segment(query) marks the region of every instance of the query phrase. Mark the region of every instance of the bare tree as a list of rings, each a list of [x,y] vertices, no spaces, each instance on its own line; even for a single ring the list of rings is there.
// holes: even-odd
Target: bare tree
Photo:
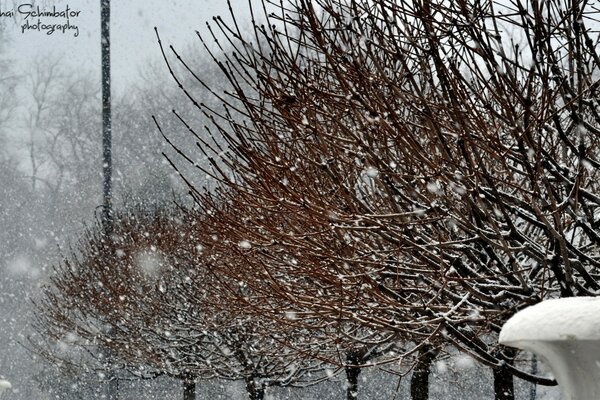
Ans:
[[[299,303],[288,298],[284,286],[272,287],[274,272],[276,279],[287,279],[286,285],[293,285],[297,282],[303,285],[313,285],[313,291],[300,300],[315,305],[330,295],[330,284],[302,276],[302,259],[270,237],[264,248],[259,242],[263,239],[249,232],[247,224],[269,222],[260,229],[278,225],[282,229],[292,229],[285,220],[275,220],[275,214],[259,215],[249,209],[238,208],[235,194],[227,201],[218,196],[207,196],[201,212],[194,215],[192,229],[195,239],[202,249],[202,254],[196,256],[205,268],[220,279],[222,283],[212,287],[218,295],[214,308],[223,310],[233,306],[232,312],[272,322],[262,324],[269,328],[262,333],[268,336],[271,331],[284,332],[281,341],[299,356],[323,360],[345,372],[347,383],[347,399],[352,400],[358,397],[358,378],[363,368],[374,365],[385,355],[402,352],[402,347],[398,342],[399,338],[395,333],[378,331],[351,323],[342,314],[337,321],[332,321],[312,312],[306,313]],[[322,311],[331,312],[337,307],[337,297],[332,297],[322,307]],[[264,266],[277,262],[278,253],[283,259],[277,269],[264,270]],[[230,222],[243,220],[244,228]],[[326,261],[319,264],[321,268],[329,268]],[[290,268],[298,269],[297,273],[287,273]]]
[[[1,209],[0,214],[0,220],[4,227],[1,240],[7,245],[2,249],[2,260],[13,258],[15,249],[21,248],[19,235],[9,234],[9,232],[20,232],[11,216],[22,211],[22,206],[17,199],[28,197],[29,194],[26,185],[23,181],[23,177],[18,168],[18,163],[13,154],[14,140],[9,134],[16,123],[14,114],[17,104],[15,97],[16,76],[10,67],[9,63],[0,46],[0,94],[0,182],[3,188],[0,198]],[[0,38],[4,38],[3,27],[0,24]]]
[[[214,113],[215,137],[221,134],[230,145],[230,153],[220,155],[225,166],[207,170],[223,183],[223,203],[235,203],[244,217],[222,219],[232,243],[244,239],[268,256],[249,261],[244,281],[257,287],[267,282],[264,292],[295,305],[302,314],[339,320],[340,315],[357,324],[374,329],[396,332],[417,343],[426,364],[430,354],[427,344],[440,340],[467,352],[494,369],[496,399],[513,399],[512,374],[540,383],[553,384],[512,364],[515,355],[497,345],[495,338],[503,322],[517,310],[551,296],[595,295],[598,291],[596,241],[597,209],[597,75],[598,59],[592,28],[595,10],[585,2],[444,2],[299,0],[284,8],[275,5],[268,24],[254,26],[254,36],[242,36],[235,21],[229,26],[217,18],[216,25],[235,49],[220,66],[235,89],[231,95],[214,92],[229,108],[225,113]],[[242,88],[240,75],[253,82],[259,93],[253,96]],[[266,312],[269,303],[257,300],[254,306]],[[426,388],[413,392],[416,398],[426,397]],[[218,154],[205,142],[202,151]],[[198,189],[197,202],[207,204]],[[292,254],[299,266],[288,263]],[[232,114],[246,118],[242,124]]]
[[[269,323],[235,311],[235,306],[225,307],[216,288],[227,283],[205,272],[197,257],[199,253],[197,242],[193,234],[185,234],[182,230],[189,222],[184,215],[173,210],[167,213],[149,213],[142,211],[116,217],[111,238],[90,232],[76,254],[58,267],[38,306],[37,330],[47,342],[32,342],[38,352],[54,362],[77,365],[82,363],[80,352],[63,352],[52,343],[65,343],[70,347],[86,350],[91,357],[87,368],[97,369],[107,376],[124,372],[140,378],[164,374],[183,380],[185,400],[195,398],[195,380],[216,377],[229,380],[244,380],[250,399],[263,400],[267,387],[310,384],[328,378],[325,374],[320,378],[314,374],[323,370],[322,362],[298,355],[283,344],[291,340],[290,331],[276,331],[264,325]],[[113,371],[107,371],[99,347],[109,349],[116,363]]]

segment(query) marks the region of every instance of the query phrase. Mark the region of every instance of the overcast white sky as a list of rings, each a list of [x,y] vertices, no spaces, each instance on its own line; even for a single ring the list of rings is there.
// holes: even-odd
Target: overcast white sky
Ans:
[[[179,49],[196,40],[195,30],[203,30],[206,22],[216,15],[228,15],[227,0],[112,0],[111,5],[111,54],[113,81],[113,87],[118,90],[134,79],[140,67],[151,57],[156,57],[160,55],[153,27],[157,26],[164,42],[172,43]],[[68,5],[71,11],[81,11],[78,17],[70,18],[70,23],[79,27],[79,37],[74,37],[75,30],[64,32],[56,32],[50,35],[32,30],[21,32],[24,21],[0,15],[0,19],[5,25],[9,34],[5,49],[9,58],[17,65],[17,70],[21,70],[39,54],[46,54],[50,51],[67,58],[70,63],[90,69],[99,71],[100,49],[100,0],[38,0],[41,9],[48,11],[55,7],[59,11],[64,11]],[[17,17],[24,17],[17,11],[20,4],[36,3],[31,0],[0,0],[0,12],[5,13],[14,10]],[[242,15],[247,15],[247,0],[233,0],[234,8]],[[57,18],[42,18],[42,22],[64,23],[64,19]],[[34,23],[38,18],[29,17]],[[25,5],[24,10],[30,9]]]

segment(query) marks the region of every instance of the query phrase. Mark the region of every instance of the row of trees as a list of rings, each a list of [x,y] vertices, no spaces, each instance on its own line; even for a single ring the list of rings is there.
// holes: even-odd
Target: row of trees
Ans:
[[[179,376],[182,371],[200,378],[209,359],[208,373],[217,373],[219,363],[188,339],[211,337],[223,344],[230,325],[253,333],[241,340],[267,359],[268,350],[278,349],[276,359],[294,359],[294,371],[310,371],[315,360],[344,367],[349,382],[348,399],[357,398],[355,382],[361,367],[371,362],[412,364],[412,399],[428,398],[428,375],[438,353],[452,346],[494,369],[495,399],[514,399],[513,376],[544,384],[554,384],[552,380],[532,375],[518,364],[515,352],[497,345],[497,335],[503,323],[518,310],[547,298],[598,294],[598,124],[598,57],[594,9],[584,1],[391,1],[294,0],[285,5],[266,1],[251,14],[264,11],[268,24],[256,23],[246,36],[233,15],[231,24],[216,17],[212,39],[225,39],[231,49],[214,54],[205,38],[200,38],[232,88],[217,91],[172,48],[162,48],[169,70],[192,104],[213,123],[205,135],[190,121],[180,118],[212,165],[206,167],[196,162],[197,155],[171,141],[168,127],[158,127],[184,162],[168,157],[188,185],[196,207],[170,215],[153,229],[132,226],[111,238],[86,238],[80,261],[63,263],[41,306],[45,317],[40,329],[56,339],[73,331],[95,346],[103,336],[86,325],[110,324],[114,332],[123,332],[123,339],[102,343],[133,365]],[[126,257],[148,248],[160,249],[163,268],[149,283],[129,271],[135,263]],[[182,74],[190,75],[225,107],[217,110],[191,91]],[[195,183],[198,174],[181,168],[188,162],[219,184],[208,192]],[[152,239],[131,239],[138,251],[120,250],[121,241],[146,233]],[[159,350],[170,346],[167,358],[137,348]],[[235,351],[227,350],[225,364],[233,365]],[[270,345],[252,345],[255,338],[267,339]],[[86,281],[83,292],[72,292]],[[144,338],[138,346],[131,337]]]
[[[99,232],[89,231],[79,255],[61,265],[52,281],[54,290],[48,291],[46,301],[39,306],[44,315],[38,322],[38,329],[59,347],[49,348],[44,344],[37,351],[60,363],[80,369],[86,358],[72,352],[71,346],[80,345],[90,349],[86,369],[97,370],[103,368],[103,353],[96,349],[109,349],[122,362],[116,368],[121,378],[146,378],[165,375],[181,380],[185,400],[195,398],[195,383],[199,379],[243,380],[251,399],[263,399],[266,387],[317,382],[328,377],[323,372],[323,363],[310,357],[298,357],[287,344],[300,334],[291,330],[275,330],[269,321],[234,310],[226,310],[221,307],[223,300],[218,293],[224,284],[218,277],[196,267],[205,250],[194,243],[194,233],[183,233],[189,221],[181,212],[172,209],[152,212],[141,210],[116,217],[113,228],[113,240],[108,240]]]
[[[255,27],[253,40],[239,36],[236,27],[216,21],[237,50],[220,65],[227,77],[245,75],[256,82],[257,95],[232,78],[235,96],[220,98],[249,123],[241,124],[227,114],[215,115],[215,134],[227,138],[233,157],[221,157],[226,167],[211,170],[223,185],[217,196],[196,195],[201,210],[215,218],[212,222],[231,243],[246,241],[252,245],[236,268],[215,263],[210,270],[245,282],[258,294],[246,300],[258,311],[274,318],[272,301],[264,302],[266,295],[309,320],[346,321],[362,328],[397,334],[393,340],[415,343],[424,364],[431,360],[431,349],[450,343],[494,368],[497,398],[513,397],[512,375],[548,384],[513,365],[514,354],[497,346],[495,338],[504,321],[517,310],[549,297],[597,294],[596,172],[597,120],[596,83],[598,60],[593,33],[594,13],[585,2],[526,2],[496,3],[467,2],[325,1],[298,1],[271,17],[271,24]]]

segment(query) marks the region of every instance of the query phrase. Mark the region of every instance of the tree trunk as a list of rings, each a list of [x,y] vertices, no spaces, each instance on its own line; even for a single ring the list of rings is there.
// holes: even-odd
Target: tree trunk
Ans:
[[[347,400],[358,400],[358,378],[361,372],[360,367],[350,365],[345,367],[345,371],[347,378]]]
[[[429,400],[429,376],[431,371],[431,367],[437,355],[438,351],[431,346],[427,345],[422,347],[419,353],[418,360],[413,372],[411,380],[411,400]]]
[[[263,384],[256,381],[255,377],[251,377],[246,379],[246,387],[248,395],[250,400],[263,400],[265,393],[265,388]]]
[[[358,378],[362,370],[360,366],[364,361],[364,349],[351,349],[346,352],[346,362],[345,371],[347,379],[347,400],[358,400]]]
[[[493,369],[495,400],[514,400],[514,389],[513,376],[509,368],[502,366],[502,367]],[[505,348],[503,350],[498,352],[496,355],[498,359],[503,360],[506,364],[511,363],[516,353],[515,349]]]
[[[509,369],[505,367],[493,369],[495,400],[514,400],[514,391],[513,376]]]
[[[183,400],[195,400],[196,398],[196,383],[194,378],[191,377],[182,379],[183,389]]]

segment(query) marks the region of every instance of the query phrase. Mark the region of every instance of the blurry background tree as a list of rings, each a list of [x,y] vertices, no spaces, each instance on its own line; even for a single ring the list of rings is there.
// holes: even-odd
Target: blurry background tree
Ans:
[[[17,80],[16,73],[11,69],[10,64],[3,51],[4,46],[0,45],[0,168],[0,179],[4,190],[0,195],[0,202],[3,206],[0,212],[2,225],[7,228],[2,230],[2,242],[11,244],[0,249],[0,263],[4,262],[7,258],[14,257],[14,253],[23,234],[13,219],[8,218],[18,212],[10,200],[14,198],[27,197],[24,193],[26,189],[22,184],[17,167],[18,161],[14,155],[11,143],[10,133],[14,126],[17,103],[15,99],[15,87]],[[4,33],[3,35],[4,26],[0,23],[0,43],[3,43]]]

